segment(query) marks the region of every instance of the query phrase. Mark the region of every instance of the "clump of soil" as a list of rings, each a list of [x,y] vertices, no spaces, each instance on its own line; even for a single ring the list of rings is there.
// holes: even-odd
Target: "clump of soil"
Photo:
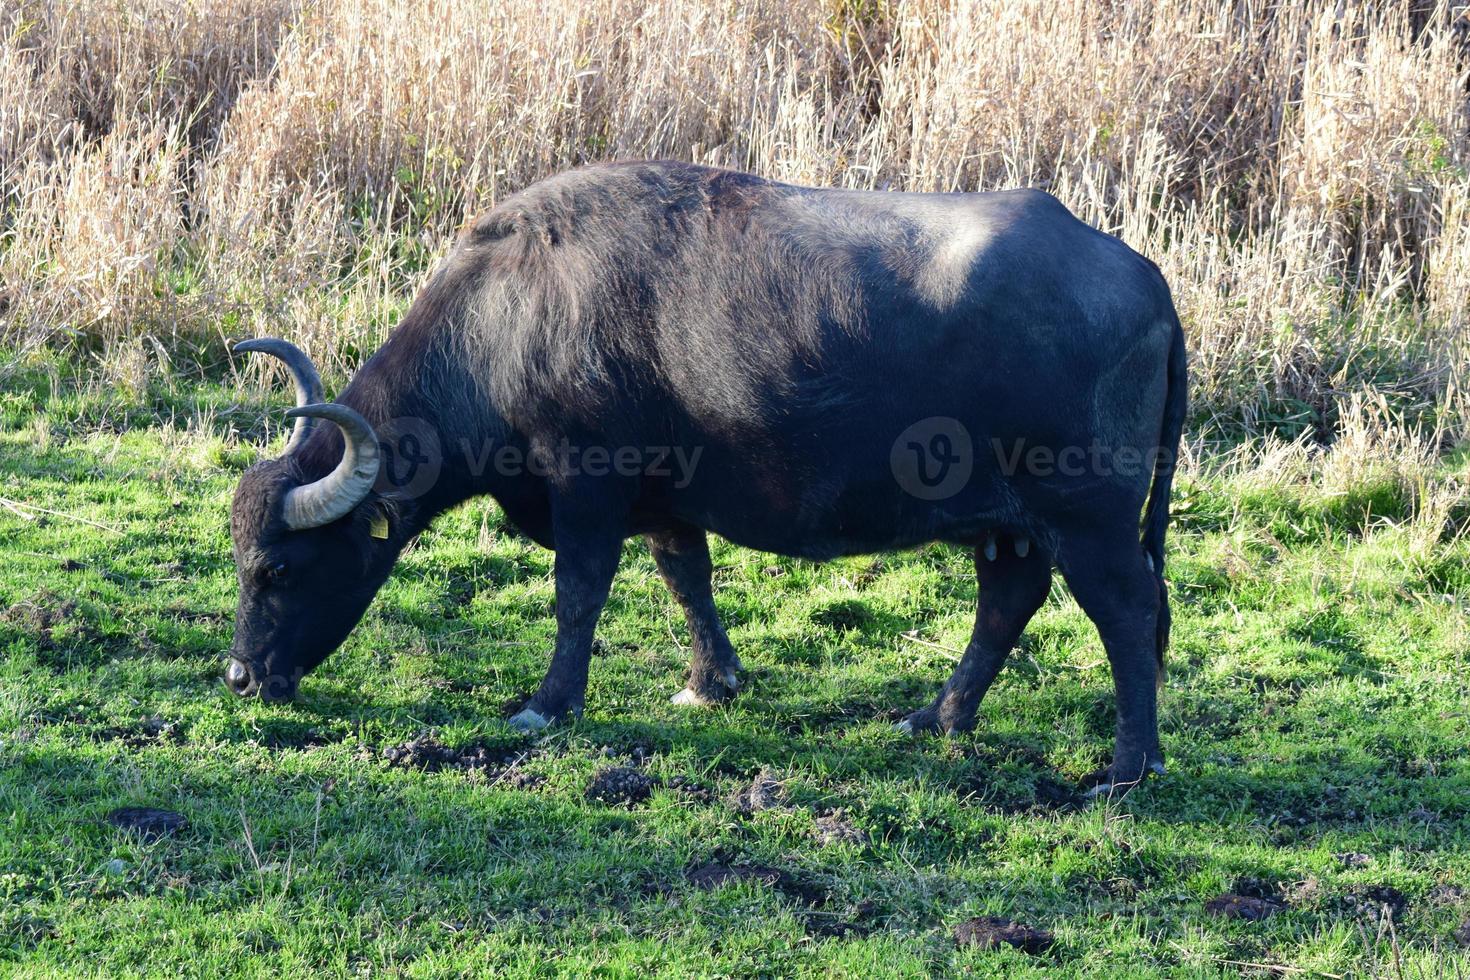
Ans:
[[[803,923],[807,935],[814,938],[827,939],[859,938],[869,935],[872,931],[870,927],[838,917],[834,918],[825,913],[818,913],[805,917]]]
[[[1037,807],[1046,810],[1065,812],[1081,809],[1086,799],[1073,787],[1065,784],[1049,776],[1043,775],[1038,777],[1034,785],[1034,802]]]
[[[1055,943],[1054,936],[1048,931],[994,916],[984,916],[967,920],[954,927],[954,939],[959,946],[972,946],[982,949],[993,949],[1005,944],[1033,955],[1044,953]]]
[[[1225,918],[1249,921],[1261,921],[1286,907],[1283,903],[1271,898],[1225,893],[1206,903],[1205,909],[1207,913]]]
[[[1350,891],[1339,899],[1338,904],[1344,911],[1373,919],[1386,915],[1398,920],[1402,917],[1408,906],[1408,898],[1398,889],[1388,885],[1376,884],[1354,886]]]
[[[71,618],[77,613],[78,605],[75,600],[63,598],[49,591],[44,591],[31,600],[15,603],[0,613],[0,620],[47,635],[54,626]]]
[[[768,769],[762,769],[749,786],[738,791],[729,798],[729,805],[739,814],[747,816],[757,812],[784,807],[786,792],[784,785],[776,779]]]
[[[301,730],[285,730],[268,733],[260,739],[260,744],[270,749],[305,749],[322,748],[332,744],[339,738],[312,728]]]
[[[145,839],[155,839],[186,829],[189,825],[187,819],[177,812],[161,809],[142,807],[126,807],[113,810],[106,815],[107,822],[120,829],[138,833]]]
[[[819,905],[827,901],[828,896],[825,889],[790,871],[763,864],[746,864],[732,865],[716,862],[701,866],[686,872],[686,878],[691,885],[702,890],[713,890],[732,883],[743,882],[753,882],[763,887],[775,889],[788,897],[810,906]]]
[[[869,840],[867,833],[849,821],[844,810],[839,809],[815,819],[815,830],[818,841],[822,846],[845,843],[860,846],[867,844]]]
[[[1235,879],[1230,892],[1242,896],[1280,902],[1284,893],[1282,886],[1276,882],[1252,876],[1242,876]]]
[[[523,791],[534,790],[545,782],[546,777],[521,770],[520,765],[534,753],[524,750],[494,748],[478,744],[456,749],[444,745],[427,732],[406,743],[384,748],[380,754],[390,767],[433,772],[445,770],[465,771],[489,780],[491,786]],[[320,734],[312,730],[304,744],[315,745]],[[358,758],[372,758],[371,749],[359,753]]]
[[[531,791],[540,787],[547,780],[544,776],[528,772],[512,766],[495,779],[495,785],[521,791]]]
[[[774,886],[782,880],[783,874],[779,869],[764,865],[749,865],[733,866],[717,863],[702,866],[687,873],[686,877],[691,884],[702,890],[712,890],[733,882],[752,881],[765,886]]]
[[[609,805],[632,805],[649,799],[656,784],[655,779],[639,769],[623,766],[603,768],[595,774],[586,791],[587,799]]]
[[[159,717],[155,716],[144,719],[134,726],[114,726],[101,729],[97,734],[99,738],[120,742],[128,748],[137,748],[161,744],[178,744],[184,742],[184,734],[175,723],[166,721]]]
[[[431,771],[446,769],[487,769],[496,768],[512,763],[517,759],[517,755],[490,749],[482,745],[473,745],[457,749],[445,746],[430,734],[425,733],[406,743],[382,749],[382,757],[393,767]]]
[[[1443,883],[1430,888],[1425,897],[1432,903],[1441,904],[1455,904],[1465,898],[1466,890],[1457,884]]]
[[[714,798],[714,789],[707,784],[690,776],[676,775],[666,782],[665,786],[682,797],[698,803],[710,803]]]
[[[49,650],[54,647],[53,632],[57,626],[77,618],[79,611],[78,603],[74,599],[65,598],[47,590],[36,595],[33,599],[16,603],[0,612],[0,621],[6,622],[34,635],[41,650]],[[84,635],[90,635],[90,627],[83,631]]]
[[[1466,920],[1453,931],[1452,936],[1458,944],[1464,947],[1470,948],[1470,920]]]
[[[599,748],[598,753],[604,759],[624,758],[634,765],[643,765],[654,753],[653,746],[645,740],[640,740],[624,746],[604,745]]]
[[[816,939],[862,937],[871,934],[877,926],[871,919],[878,906],[870,900],[865,899],[849,906],[841,913],[812,909],[802,917],[803,927],[808,936]]]

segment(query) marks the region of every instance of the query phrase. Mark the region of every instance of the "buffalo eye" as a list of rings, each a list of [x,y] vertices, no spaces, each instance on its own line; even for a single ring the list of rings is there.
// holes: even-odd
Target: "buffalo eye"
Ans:
[[[262,573],[262,578],[266,584],[277,584],[285,579],[287,572],[287,565],[283,562],[272,565],[264,569]]]

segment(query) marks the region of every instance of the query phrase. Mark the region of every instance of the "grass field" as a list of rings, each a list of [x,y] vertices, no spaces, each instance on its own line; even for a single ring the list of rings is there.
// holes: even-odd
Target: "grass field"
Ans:
[[[240,469],[280,447],[265,437],[279,410],[254,389],[180,385],[127,398],[51,366],[20,374],[0,400],[0,496],[20,506],[0,510],[0,896],[0,971],[9,974],[617,975],[1153,975],[1444,976],[1470,971],[1454,933],[1470,915],[1470,610],[1470,544],[1452,533],[1467,517],[1461,496],[1429,534],[1402,479],[1371,475],[1329,490],[1261,467],[1184,481],[1171,546],[1177,624],[1161,719],[1171,774],[1124,799],[1081,805],[1073,788],[1109,752],[1112,715],[1107,665],[1092,627],[1059,585],[987,701],[972,737],[908,740],[890,723],[931,696],[968,635],[975,587],[965,554],[949,548],[815,565],[718,546],[717,597],[747,668],[746,691],[727,707],[690,711],[665,703],[681,685],[687,656],[682,621],[641,544],[631,542],[604,621],[584,720],[533,739],[512,733],[502,718],[540,679],[552,640],[550,555],[514,536],[487,502],[450,513],[408,553],[360,627],[288,707],[238,701],[220,683],[235,594],[225,515]],[[1051,931],[1056,942],[1043,953],[958,947],[952,928],[984,914]],[[156,840],[110,826],[105,815],[127,805],[178,811],[189,826]],[[1206,904],[1227,892],[1281,903],[1261,922],[1211,914]],[[1470,468],[1454,456],[1419,475],[1420,489],[1461,485]]]

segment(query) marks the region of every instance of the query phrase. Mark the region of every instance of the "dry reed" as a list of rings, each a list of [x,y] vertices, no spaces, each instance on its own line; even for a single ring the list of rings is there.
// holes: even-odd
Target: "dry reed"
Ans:
[[[563,168],[609,158],[666,157],[733,166],[785,180],[870,188],[939,190],[1038,185],[1155,259],[1172,281],[1192,345],[1196,433],[1350,436],[1364,404],[1451,443],[1464,438],[1470,255],[1466,47],[1447,3],[1028,0],[802,0],[541,2],[470,0],[203,0],[123,4],[113,0],[2,0],[0,25],[0,343],[18,353],[48,343],[97,354],[100,370],[137,382],[162,368],[218,362],[222,338],[270,331],[296,339],[340,372],[379,342],[459,225],[503,196]]]

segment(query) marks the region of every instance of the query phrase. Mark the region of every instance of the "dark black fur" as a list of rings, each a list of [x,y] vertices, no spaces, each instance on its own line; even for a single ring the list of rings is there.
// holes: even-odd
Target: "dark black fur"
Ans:
[[[1163,278],[1148,259],[1078,221],[1045,193],[914,195],[807,189],[680,163],[606,165],[556,176],[508,199],[469,229],[385,346],[367,362],[339,399],[379,426],[394,418],[422,418],[439,433],[444,467],[432,489],[411,499],[394,499],[391,538],[368,539],[369,515],[386,502],[373,493],[352,517],[313,531],[287,532],[278,519],[283,489],[327,472],[341,455],[341,435],[324,424],[292,458],[260,465],[241,480],[232,521],[242,589],[234,655],[284,696],[345,637],[387,575],[400,548],[444,509],[475,495],[492,494],[523,532],[556,552],[558,640],[550,672],[527,708],[546,719],[581,710],[592,631],[626,536],[646,534],[697,639],[691,692],[701,698],[730,693],[737,663],[710,601],[706,530],[755,549],[819,559],[946,540],[982,550],[988,535],[1000,534],[997,560],[976,554],[983,587],[974,640],[935,704],[910,716],[912,729],[968,729],[979,701],[1058,567],[1101,632],[1113,667],[1120,716],[1113,777],[1129,781],[1160,765],[1154,691],[1168,626],[1162,575],[1169,487],[1184,414],[1186,373],[1183,337]],[[674,447],[699,457],[690,477],[476,472],[477,446],[553,449],[563,441],[578,447]],[[954,494],[931,502],[907,491],[890,467],[890,450],[909,425],[931,418],[955,419],[973,440],[972,475]],[[1016,445],[1058,453],[1073,446],[1163,454],[1161,466],[1064,474],[1008,469],[999,457]],[[1023,558],[1013,545],[1021,537],[1034,544]]]

